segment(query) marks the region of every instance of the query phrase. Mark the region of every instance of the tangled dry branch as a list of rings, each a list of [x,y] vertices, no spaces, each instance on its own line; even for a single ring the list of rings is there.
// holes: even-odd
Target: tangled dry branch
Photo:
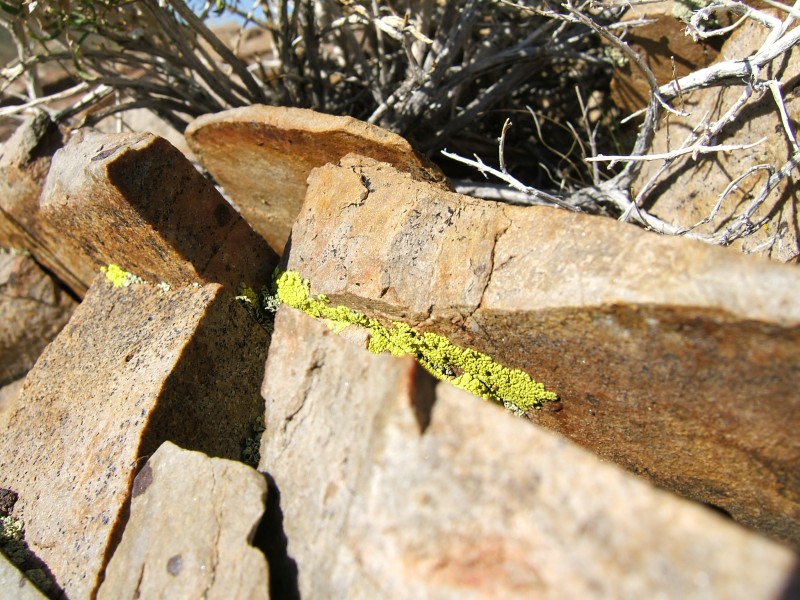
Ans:
[[[197,115],[258,103],[306,107],[329,113],[352,115],[405,135],[458,178],[474,169],[500,184],[457,180],[458,189],[486,197],[525,204],[548,204],[591,213],[611,215],[666,234],[683,235],[725,245],[756,230],[768,219],[758,209],[796,174],[800,157],[794,122],[786,109],[784,83],[770,72],[770,64],[789,55],[800,42],[800,28],[794,26],[800,0],[792,7],[770,1],[779,11],[759,10],[735,0],[715,0],[693,11],[685,29],[697,41],[726,35],[748,21],[760,24],[764,38],[754,51],[734,56],[660,85],[645,59],[626,42],[626,34],[642,22],[623,19],[632,2],[581,0],[557,4],[544,0],[467,0],[461,3],[432,0],[208,0],[114,0],[45,2],[38,0],[0,1],[0,22],[13,34],[19,58],[0,71],[1,117],[39,107],[70,126],[92,124],[133,108],[149,107],[180,130]],[[727,152],[744,152],[760,141],[728,142],[728,133],[745,109],[769,92],[791,151],[783,164],[759,164],[732,178],[709,217],[691,225],[669,222],[648,211],[653,189],[686,162]],[[630,119],[642,119],[634,140],[627,150],[614,133],[624,125],[605,94],[614,65],[609,48],[638,69],[650,89],[648,105]],[[766,173],[762,189],[717,232],[699,232],[698,227],[713,220],[742,181]],[[684,99],[696,90],[742,87],[741,93],[713,118],[706,114],[691,115],[682,109]],[[666,152],[656,151],[651,143],[665,115],[694,120],[688,136]],[[238,18],[239,31],[225,42],[208,24],[216,12]],[[71,86],[48,92],[42,85],[41,72],[56,67],[72,79]],[[265,36],[260,52],[248,55],[243,49],[254,35]],[[633,190],[645,163],[656,163],[660,166]],[[500,146],[496,166],[485,161]]]

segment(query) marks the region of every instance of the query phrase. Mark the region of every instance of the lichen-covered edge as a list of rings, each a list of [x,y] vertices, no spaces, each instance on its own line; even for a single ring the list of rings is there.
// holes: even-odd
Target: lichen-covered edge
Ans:
[[[310,282],[294,271],[276,271],[273,281],[273,293],[279,302],[300,310],[312,317],[325,320],[333,330],[339,333],[350,325],[364,327],[370,331],[369,351],[378,354],[387,351],[395,356],[410,355],[435,377],[483,398],[502,404],[515,413],[541,408],[544,403],[558,400],[557,394],[546,389],[543,384],[535,381],[523,371],[506,367],[495,362],[488,356],[473,349],[456,346],[443,336],[430,332],[420,332],[405,323],[393,322],[388,328],[376,319],[344,306],[332,306],[325,295],[312,297],[310,293]]]

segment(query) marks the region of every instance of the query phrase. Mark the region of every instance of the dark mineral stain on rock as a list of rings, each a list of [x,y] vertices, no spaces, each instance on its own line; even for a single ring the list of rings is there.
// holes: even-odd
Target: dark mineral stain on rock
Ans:
[[[171,575],[176,576],[181,572],[182,566],[182,555],[175,555],[170,558],[167,562],[167,570]]]
[[[132,489],[132,497],[136,497],[144,493],[153,481],[153,472],[149,464],[146,464],[135,478]]]
[[[224,227],[229,224],[232,218],[232,209],[226,204],[221,203],[216,206],[214,210],[214,216],[217,223],[220,227]]]

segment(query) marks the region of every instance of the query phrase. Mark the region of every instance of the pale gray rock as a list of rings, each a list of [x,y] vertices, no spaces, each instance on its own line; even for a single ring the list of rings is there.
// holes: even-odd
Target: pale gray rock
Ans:
[[[18,398],[0,416],[0,487],[19,493],[13,515],[25,522],[26,540],[32,552],[47,564],[58,584],[72,598],[90,598],[95,592],[126,514],[126,506],[137,467],[168,438],[186,448],[225,458],[238,458],[242,441],[251,433],[251,424],[263,408],[258,392],[266,353],[267,333],[217,284],[177,288],[164,292],[149,284],[116,289],[103,277],[98,277],[67,325],[43,353],[27,377]]]
[[[0,554],[0,594],[5,598],[16,600],[43,600],[47,597],[41,593],[30,580],[27,579],[4,555]]]
[[[800,270],[683,239],[662,237],[616,221],[544,207],[516,207],[460,196],[412,178],[386,164],[351,156],[311,172],[307,197],[293,230],[288,268],[311,280],[311,292],[386,321],[399,321],[449,337],[456,344],[484,352],[505,366],[522,369],[560,395],[560,402],[528,415],[534,421],[557,430],[594,452],[687,497],[720,506],[739,521],[800,547],[800,454],[796,433],[800,425],[800,302]]]
[[[111,600],[145,598],[268,599],[268,566],[264,555],[250,544],[265,508],[266,484],[263,476],[253,469],[237,462],[209,457],[201,453],[183,450],[166,441],[146,463],[135,479],[132,490],[131,515],[121,540],[106,570],[104,581],[99,590],[98,598]]]
[[[279,310],[262,391],[266,400],[266,429],[262,442],[260,470],[271,473],[279,492],[283,531],[288,540],[285,559],[296,562],[296,576],[290,568],[278,575],[287,590],[294,584],[302,598],[398,598],[780,598],[791,583],[798,559],[792,552],[734,524],[711,511],[658,489],[563,439],[445,383],[437,384],[410,360],[373,355],[331,332],[325,325],[285,306]]]
[[[29,256],[0,252],[0,388],[26,375],[46,345],[51,342],[68,320],[76,305],[75,301],[56,284]]]
[[[21,390],[24,379],[22,378],[0,387],[0,413],[1,413],[14,403],[18,397]]]

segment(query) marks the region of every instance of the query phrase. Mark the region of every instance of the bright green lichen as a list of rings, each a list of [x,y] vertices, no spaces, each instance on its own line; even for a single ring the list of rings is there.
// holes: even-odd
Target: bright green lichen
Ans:
[[[112,283],[114,287],[127,287],[134,284],[141,284],[145,283],[143,279],[129,272],[125,271],[117,265],[112,263],[105,267],[101,267],[101,271],[105,274],[107,279]]]
[[[558,400],[557,395],[531,379],[527,373],[499,365],[488,356],[475,350],[460,348],[442,336],[431,332],[419,332],[403,322],[395,322],[388,328],[377,320],[343,306],[331,306],[326,296],[311,297],[309,280],[303,280],[297,272],[286,271],[276,275],[274,287],[280,302],[298,309],[315,318],[324,319],[338,333],[350,325],[355,325],[367,328],[371,333],[368,349],[374,353],[388,352],[395,356],[411,355],[429,372],[436,377],[481,397],[503,404],[512,411],[517,413],[540,408],[543,403]]]

